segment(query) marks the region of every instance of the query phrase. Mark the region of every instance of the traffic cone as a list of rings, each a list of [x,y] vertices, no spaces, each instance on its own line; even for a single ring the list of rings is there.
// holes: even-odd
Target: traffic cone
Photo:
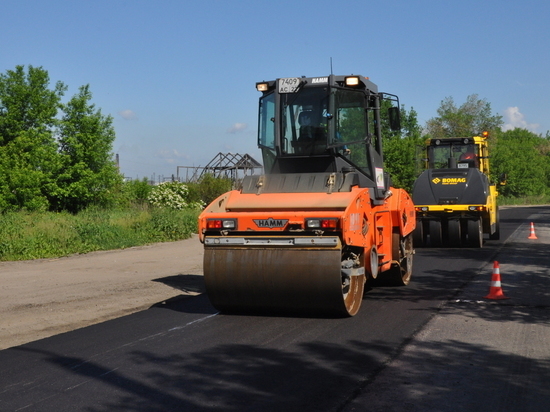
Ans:
[[[538,239],[535,233],[534,224],[535,223],[531,222],[530,235],[528,238],[529,239]]]
[[[500,273],[499,263],[495,260],[493,270],[491,283],[490,286],[490,290],[488,295],[483,298],[487,299],[509,299],[504,294],[501,286]]]

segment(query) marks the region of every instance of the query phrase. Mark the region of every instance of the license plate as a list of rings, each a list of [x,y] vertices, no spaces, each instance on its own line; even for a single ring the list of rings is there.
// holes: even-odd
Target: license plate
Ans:
[[[300,79],[298,78],[281,78],[283,79],[279,79],[279,93],[295,93],[297,90],[300,84]]]

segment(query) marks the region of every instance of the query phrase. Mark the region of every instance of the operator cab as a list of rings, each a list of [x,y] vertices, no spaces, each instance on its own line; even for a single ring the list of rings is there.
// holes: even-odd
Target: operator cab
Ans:
[[[483,132],[481,136],[477,136],[466,138],[459,138],[455,137],[447,138],[434,138],[430,139],[426,142],[427,156],[424,160],[426,169],[460,169],[464,170],[471,169],[476,169],[485,174],[489,175],[488,148],[487,137],[488,139],[488,132]]]
[[[387,179],[384,179],[380,119],[380,108],[383,100],[392,101],[398,106],[389,109],[395,130],[400,128],[398,120],[399,103],[397,96],[378,92],[376,85],[363,76],[339,76],[331,75],[326,77],[308,78],[286,78],[257,83],[257,89],[263,93],[260,99],[258,144],[262,151],[265,173],[270,174],[297,173],[327,173],[356,171],[360,174],[361,186],[374,186],[380,189],[387,188]]]
[[[427,149],[428,158],[426,159],[428,163],[428,169],[456,169],[473,168],[471,167],[479,168],[479,148],[472,139],[466,138],[447,138],[443,139],[432,139]]]

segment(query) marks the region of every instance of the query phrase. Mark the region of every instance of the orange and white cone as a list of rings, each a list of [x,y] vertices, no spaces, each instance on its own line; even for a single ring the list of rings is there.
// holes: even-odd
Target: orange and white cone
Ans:
[[[528,238],[529,239],[538,239],[535,233],[534,224],[535,223],[531,222],[530,235]]]
[[[490,286],[490,290],[488,295],[483,298],[487,299],[509,299],[504,294],[501,285],[500,272],[499,263],[495,260],[493,270],[491,283]]]

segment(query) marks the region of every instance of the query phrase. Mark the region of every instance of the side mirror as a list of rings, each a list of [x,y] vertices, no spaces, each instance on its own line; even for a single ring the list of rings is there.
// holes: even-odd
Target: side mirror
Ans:
[[[397,131],[401,130],[400,117],[400,109],[397,107],[392,107],[388,109],[388,112],[390,128],[393,131]]]
[[[499,184],[502,185],[506,185],[507,175],[506,173],[503,173],[499,175]]]

